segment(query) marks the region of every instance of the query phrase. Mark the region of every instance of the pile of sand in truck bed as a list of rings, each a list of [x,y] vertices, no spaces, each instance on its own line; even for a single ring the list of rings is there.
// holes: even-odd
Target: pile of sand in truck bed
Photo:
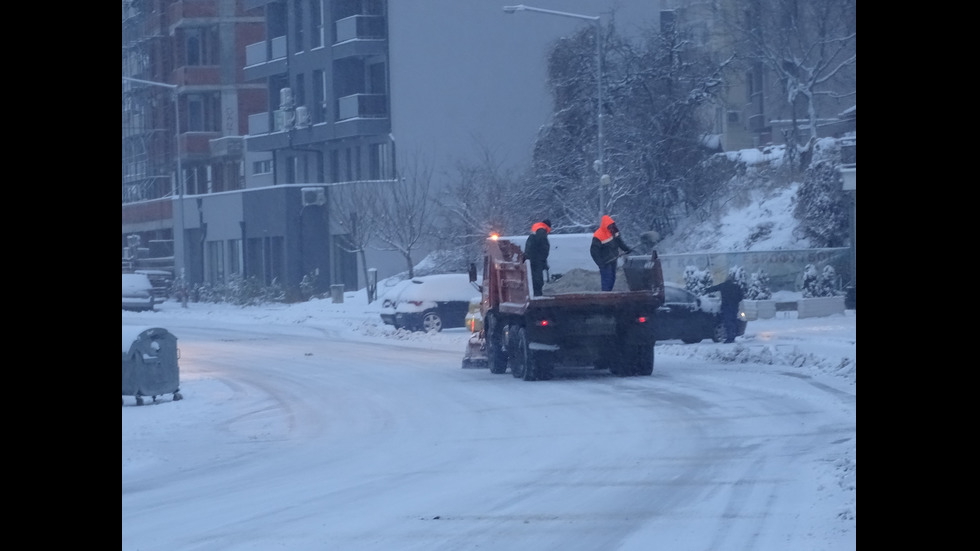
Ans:
[[[587,270],[575,268],[567,271],[556,281],[545,282],[542,291],[544,295],[584,292],[601,292],[601,282],[598,270]],[[629,291],[628,283],[622,267],[618,267],[613,292]]]

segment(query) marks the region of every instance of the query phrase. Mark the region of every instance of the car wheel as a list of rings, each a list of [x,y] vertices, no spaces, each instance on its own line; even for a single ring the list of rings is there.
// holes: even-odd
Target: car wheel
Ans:
[[[443,326],[440,316],[434,311],[428,311],[423,314],[421,325],[422,330],[428,333],[441,331]]]
[[[713,332],[712,339],[713,342],[725,342],[727,333],[723,323],[718,323],[715,327]]]

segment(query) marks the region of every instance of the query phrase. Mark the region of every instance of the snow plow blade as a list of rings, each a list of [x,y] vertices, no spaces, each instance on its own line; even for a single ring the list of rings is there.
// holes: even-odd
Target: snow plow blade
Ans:
[[[481,336],[481,332],[477,332],[472,334],[468,341],[462,362],[462,368],[487,368],[488,364],[484,340]]]

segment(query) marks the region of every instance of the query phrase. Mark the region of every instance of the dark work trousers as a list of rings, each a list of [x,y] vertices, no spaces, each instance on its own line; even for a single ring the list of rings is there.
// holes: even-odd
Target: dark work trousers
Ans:
[[[533,293],[534,296],[541,296],[543,292],[544,275],[543,277],[544,267],[543,265],[540,266],[532,262],[530,265]]]
[[[726,338],[725,343],[734,343],[735,337],[737,333],[737,329],[738,307],[734,308],[723,308],[721,312],[722,318],[726,333]]]
[[[601,291],[612,291],[615,283],[616,278],[617,262],[613,261],[605,264],[599,268],[601,287]]]

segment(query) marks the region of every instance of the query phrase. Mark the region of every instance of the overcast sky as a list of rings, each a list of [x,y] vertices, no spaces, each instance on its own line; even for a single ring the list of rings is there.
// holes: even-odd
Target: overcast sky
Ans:
[[[389,3],[389,43],[393,133],[397,147],[409,143],[420,151],[398,151],[398,156],[419,154],[451,167],[461,157],[472,161],[483,146],[493,152],[497,161],[511,168],[529,161],[538,128],[548,121],[553,106],[546,85],[545,57],[553,41],[595,24],[588,20],[526,11],[508,15],[501,7],[519,2],[484,0],[396,0]],[[590,16],[600,14],[604,27],[610,23],[609,10],[615,8],[618,32],[635,35],[646,25],[657,25],[660,3],[649,0],[542,0],[524,5]]]

